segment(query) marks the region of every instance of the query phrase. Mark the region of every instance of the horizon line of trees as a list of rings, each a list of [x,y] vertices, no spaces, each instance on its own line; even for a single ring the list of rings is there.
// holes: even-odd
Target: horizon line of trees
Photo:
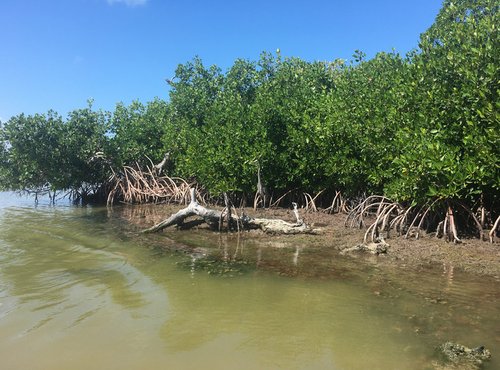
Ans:
[[[156,99],[147,103],[118,104],[113,112],[94,111],[90,101],[86,108],[74,110],[64,119],[56,113],[15,116],[0,126],[0,187],[4,189],[70,189],[83,196],[102,190],[113,170],[118,171],[125,165],[145,166],[159,162],[169,153],[168,174],[195,180],[213,195],[228,192],[251,195],[255,193],[259,168],[264,184],[278,195],[293,189],[313,194],[327,188],[330,195],[340,190],[347,198],[363,194],[382,194],[396,201],[408,204],[429,204],[437,200],[453,200],[462,202],[472,209],[485,206],[497,217],[500,185],[500,81],[499,2],[494,0],[445,0],[434,24],[421,35],[418,49],[402,56],[396,52],[381,52],[368,61],[362,52],[356,51],[351,61],[340,60],[308,62],[298,58],[283,58],[280,54],[262,53],[257,61],[239,59],[225,72],[216,66],[205,66],[199,57],[177,67],[174,79],[168,81],[171,86],[169,102]]]

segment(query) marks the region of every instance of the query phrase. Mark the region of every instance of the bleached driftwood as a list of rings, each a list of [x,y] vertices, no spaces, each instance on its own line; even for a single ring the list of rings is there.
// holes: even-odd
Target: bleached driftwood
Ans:
[[[191,203],[185,208],[172,215],[163,221],[143,231],[146,233],[157,232],[173,225],[185,228],[189,228],[202,223],[207,223],[211,228],[216,229],[220,228],[221,221],[226,218],[229,223],[237,224],[241,225],[243,229],[260,229],[266,233],[285,234],[314,233],[318,231],[312,229],[303,222],[299,217],[296,203],[294,206],[294,212],[297,219],[295,223],[291,223],[278,219],[254,218],[247,216],[240,217],[231,213],[227,214],[223,212],[206,208],[198,203],[195,196],[195,190],[191,188]],[[187,223],[183,222],[190,216],[197,216],[202,219]]]

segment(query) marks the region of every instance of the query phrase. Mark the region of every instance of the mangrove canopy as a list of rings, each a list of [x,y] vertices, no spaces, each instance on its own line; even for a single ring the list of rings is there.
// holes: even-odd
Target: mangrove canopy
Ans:
[[[213,196],[229,193],[239,197],[253,199],[259,174],[261,187],[276,199],[288,192],[314,194],[323,191],[317,201],[330,204],[335,194],[351,199],[367,194],[380,194],[405,207],[429,207],[446,212],[453,209],[467,219],[477,212],[483,213],[480,222],[492,224],[499,215],[500,165],[500,82],[499,3],[495,0],[445,0],[433,26],[420,35],[418,48],[403,56],[396,52],[381,52],[369,60],[360,50],[354,53],[352,60],[314,61],[265,52],[256,61],[239,59],[225,72],[216,66],[206,66],[199,57],[178,66],[172,79],[167,80],[170,87],[168,102],[159,99],[146,103],[118,104],[113,112],[95,111],[90,101],[86,108],[73,111],[65,118],[52,111],[42,114],[14,116],[0,126],[0,184],[3,189],[38,191],[70,190],[80,198],[110,191],[109,178],[123,176],[123,167],[146,168],[162,162],[162,173],[197,183]]]

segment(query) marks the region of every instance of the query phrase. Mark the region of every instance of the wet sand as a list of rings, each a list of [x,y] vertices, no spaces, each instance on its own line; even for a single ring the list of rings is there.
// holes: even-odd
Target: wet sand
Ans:
[[[381,267],[408,269],[420,269],[427,266],[442,265],[444,269],[452,270],[456,269],[479,276],[490,276],[500,280],[500,242],[491,243],[474,238],[463,238],[462,243],[458,244],[447,242],[432,235],[422,233],[418,241],[414,237],[406,239],[392,232],[389,238],[384,239],[389,246],[386,254],[375,256],[368,253],[355,252],[347,254],[360,261],[365,261],[370,264],[376,263]],[[270,235],[257,231],[243,232],[251,234],[251,238],[256,242],[261,242],[267,245],[300,245],[308,248],[322,250],[326,247],[341,251],[347,248],[355,246],[363,242],[363,237],[366,229],[349,228],[344,226],[346,214],[328,214],[320,212],[313,212],[305,213],[301,209],[301,216],[307,224],[321,231],[316,235]],[[166,218],[183,207],[160,205],[150,205],[128,207],[129,211],[128,221],[140,228],[146,228]],[[291,222],[296,221],[292,210],[278,209],[254,210],[248,207],[244,213],[255,217],[278,218]],[[168,229],[161,232],[168,233]],[[181,231],[185,233],[190,231]]]
[[[448,269],[453,268],[477,275],[488,275],[500,279],[500,241],[492,243],[474,238],[462,238],[462,243],[458,244],[447,242],[442,238],[438,238],[433,235],[421,234],[418,240],[413,237],[406,239],[402,236],[398,236],[395,232],[391,232],[390,238],[384,239],[389,246],[386,255],[376,256],[378,265],[388,265],[403,268],[418,268],[434,264],[444,265]],[[340,250],[362,243],[366,229],[345,228],[344,224],[346,216],[342,214],[331,215],[319,212],[302,214],[305,222],[321,229],[322,233],[318,235],[303,235],[298,237],[309,239],[311,243],[329,245],[333,248]],[[281,217],[293,221],[293,215],[290,211],[282,210],[259,211],[259,215],[270,217]],[[373,255],[366,255],[366,258],[373,259]],[[360,258],[360,253],[356,253],[355,257]]]

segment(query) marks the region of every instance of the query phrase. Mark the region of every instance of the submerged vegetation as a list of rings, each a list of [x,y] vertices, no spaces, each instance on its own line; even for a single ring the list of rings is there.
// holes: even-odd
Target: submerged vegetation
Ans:
[[[88,107],[71,112],[66,119],[55,113],[15,116],[0,126],[0,184],[2,188],[39,192],[70,191],[75,199],[84,201],[95,196],[116,198],[130,202],[180,200],[186,198],[170,192],[181,187],[184,195],[194,182],[213,198],[228,192],[236,199],[252,201],[257,189],[261,204],[270,205],[284,195],[309,207],[322,206],[331,210],[348,210],[346,198],[352,201],[350,219],[359,223],[364,213],[373,210],[377,217],[370,230],[371,237],[392,227],[407,235],[425,228],[459,242],[458,230],[482,235],[484,227],[498,227],[500,178],[500,72],[499,3],[493,0],[446,0],[433,25],[420,36],[419,48],[404,56],[382,52],[368,60],[362,52],[356,51],[351,61],[310,62],[297,58],[283,58],[280,53],[263,53],[258,61],[238,60],[225,72],[215,66],[206,67],[199,57],[178,66],[173,80],[167,80],[171,88],[169,101],[155,100],[146,104],[135,102],[128,106],[118,104],[114,112],[94,111],[90,101]],[[363,194],[384,194],[370,205]]]

